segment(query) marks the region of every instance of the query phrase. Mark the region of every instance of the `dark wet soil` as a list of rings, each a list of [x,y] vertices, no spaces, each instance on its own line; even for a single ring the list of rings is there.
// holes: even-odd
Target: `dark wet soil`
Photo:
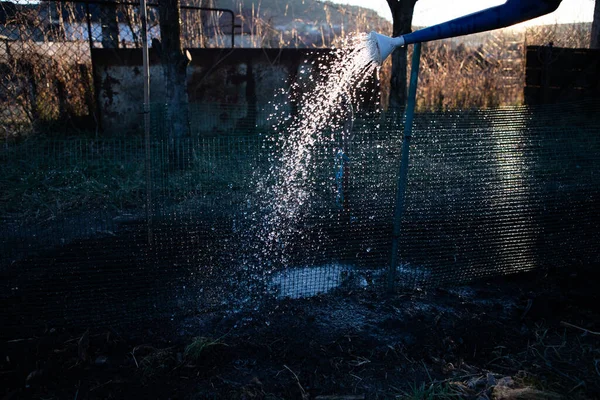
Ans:
[[[591,269],[586,271],[525,274],[495,279],[466,286],[415,292],[393,296],[369,290],[330,294],[309,299],[280,301],[253,313],[191,315],[176,321],[152,321],[134,333],[108,328],[90,331],[63,331],[51,329],[35,337],[11,339],[0,344],[0,399],[323,399],[336,395],[340,399],[376,399],[429,398],[500,399],[511,391],[525,390],[545,398],[600,399],[600,302],[598,298],[598,271]]]

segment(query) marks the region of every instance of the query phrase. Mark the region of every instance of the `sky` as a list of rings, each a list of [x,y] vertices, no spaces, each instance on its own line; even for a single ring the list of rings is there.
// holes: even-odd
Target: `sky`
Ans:
[[[486,8],[504,3],[506,1],[500,0],[418,0],[416,4],[413,20],[413,25],[418,26],[428,26],[442,22]],[[563,0],[559,8],[556,12],[529,22],[523,23],[528,25],[547,24],[575,22],[591,22],[593,17],[594,0]],[[391,20],[391,14],[386,0],[330,0],[335,3],[357,5],[364,7],[371,8],[375,10],[384,17]]]

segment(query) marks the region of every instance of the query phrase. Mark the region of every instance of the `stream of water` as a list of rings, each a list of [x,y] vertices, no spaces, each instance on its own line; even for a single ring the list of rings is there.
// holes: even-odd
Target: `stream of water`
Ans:
[[[282,101],[274,101],[272,105],[274,112],[270,115],[271,131],[266,141],[271,148],[265,150],[269,153],[268,169],[257,170],[253,177],[253,184],[256,189],[253,198],[248,200],[248,211],[245,217],[247,226],[245,251],[250,253],[245,262],[245,268],[263,276],[270,275],[278,266],[289,267],[290,257],[288,250],[292,242],[305,234],[299,227],[314,198],[316,152],[326,147],[334,149],[336,132],[342,132],[351,130],[355,107],[365,101],[364,96],[378,94],[378,88],[365,89],[366,81],[376,73],[378,66],[374,63],[373,48],[369,44],[367,34],[350,38],[342,47],[311,61],[307,60],[299,69],[296,80],[275,96]],[[282,275],[277,275],[278,285]],[[290,109],[295,109],[296,113],[290,113]]]

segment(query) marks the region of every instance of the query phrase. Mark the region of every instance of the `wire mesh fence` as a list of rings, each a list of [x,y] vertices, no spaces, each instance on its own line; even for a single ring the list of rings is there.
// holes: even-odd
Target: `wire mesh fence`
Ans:
[[[141,25],[138,2],[116,2],[100,0],[72,1],[43,1],[38,2],[24,1],[0,2],[0,94],[0,135],[6,138],[18,136],[36,131],[54,135],[61,132],[79,130],[97,132],[100,128],[99,100],[96,95],[98,83],[92,60],[92,48],[110,49],[141,48]],[[181,10],[182,19],[181,34],[182,45],[189,48],[212,47],[230,47],[234,45],[234,13],[228,10],[205,8],[201,3],[184,5]],[[148,40],[151,46],[159,53],[161,36],[158,4],[148,3]]]
[[[336,290],[368,288],[384,290],[391,249],[392,220],[401,145],[401,132],[380,116],[356,121],[351,136],[327,135],[312,148],[303,193],[309,193],[296,216],[274,228],[291,230],[285,243],[270,244],[262,235],[278,199],[263,189],[275,182],[260,180],[266,176],[284,180],[289,171],[279,169],[272,133],[264,131],[169,140],[159,129],[165,116],[160,106],[152,109],[154,131],[150,145],[151,175],[146,174],[144,141],[139,138],[103,139],[71,139],[33,138],[20,142],[3,142],[0,157],[4,173],[0,176],[1,310],[5,332],[49,326],[120,326],[160,318],[176,318],[190,313],[255,307],[272,298],[298,298]],[[417,114],[412,145],[407,200],[400,241],[396,287],[402,290],[468,282],[474,279],[552,267],[572,268],[597,263],[600,220],[599,136],[598,103],[588,102],[567,105]],[[148,194],[153,202],[147,215],[145,204]]]

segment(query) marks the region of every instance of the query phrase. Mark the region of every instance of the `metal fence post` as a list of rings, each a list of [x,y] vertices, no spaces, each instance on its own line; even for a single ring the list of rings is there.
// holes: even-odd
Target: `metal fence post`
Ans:
[[[97,75],[96,64],[92,56],[95,45],[94,46],[94,41],[92,27],[92,19],[90,7],[90,3],[86,1],[85,5],[86,13],[86,19],[88,39],[90,50],[91,64],[92,82],[94,94],[94,100],[95,104],[94,111],[96,115],[92,115],[94,118],[96,125],[96,140],[98,137],[98,132],[102,130],[101,113],[100,90],[101,85],[98,81]]]
[[[404,206],[408,172],[410,143],[412,135],[412,128],[416,103],[416,95],[420,63],[421,47],[421,43],[416,43],[413,48],[413,54],[411,68],[411,73],[409,91],[406,110],[406,115],[403,136],[401,160],[398,178],[396,199],[393,226],[392,246],[388,276],[387,289],[388,293],[393,293],[395,289],[396,270],[396,266],[398,259],[398,250]]]
[[[150,83],[149,60],[147,21],[147,9],[146,0],[140,0],[140,10],[143,60],[144,88],[143,86],[144,103],[143,107],[145,136],[144,134],[145,160],[146,186],[146,215],[148,243],[152,245],[153,241],[152,218],[152,173],[151,156],[150,133]]]

